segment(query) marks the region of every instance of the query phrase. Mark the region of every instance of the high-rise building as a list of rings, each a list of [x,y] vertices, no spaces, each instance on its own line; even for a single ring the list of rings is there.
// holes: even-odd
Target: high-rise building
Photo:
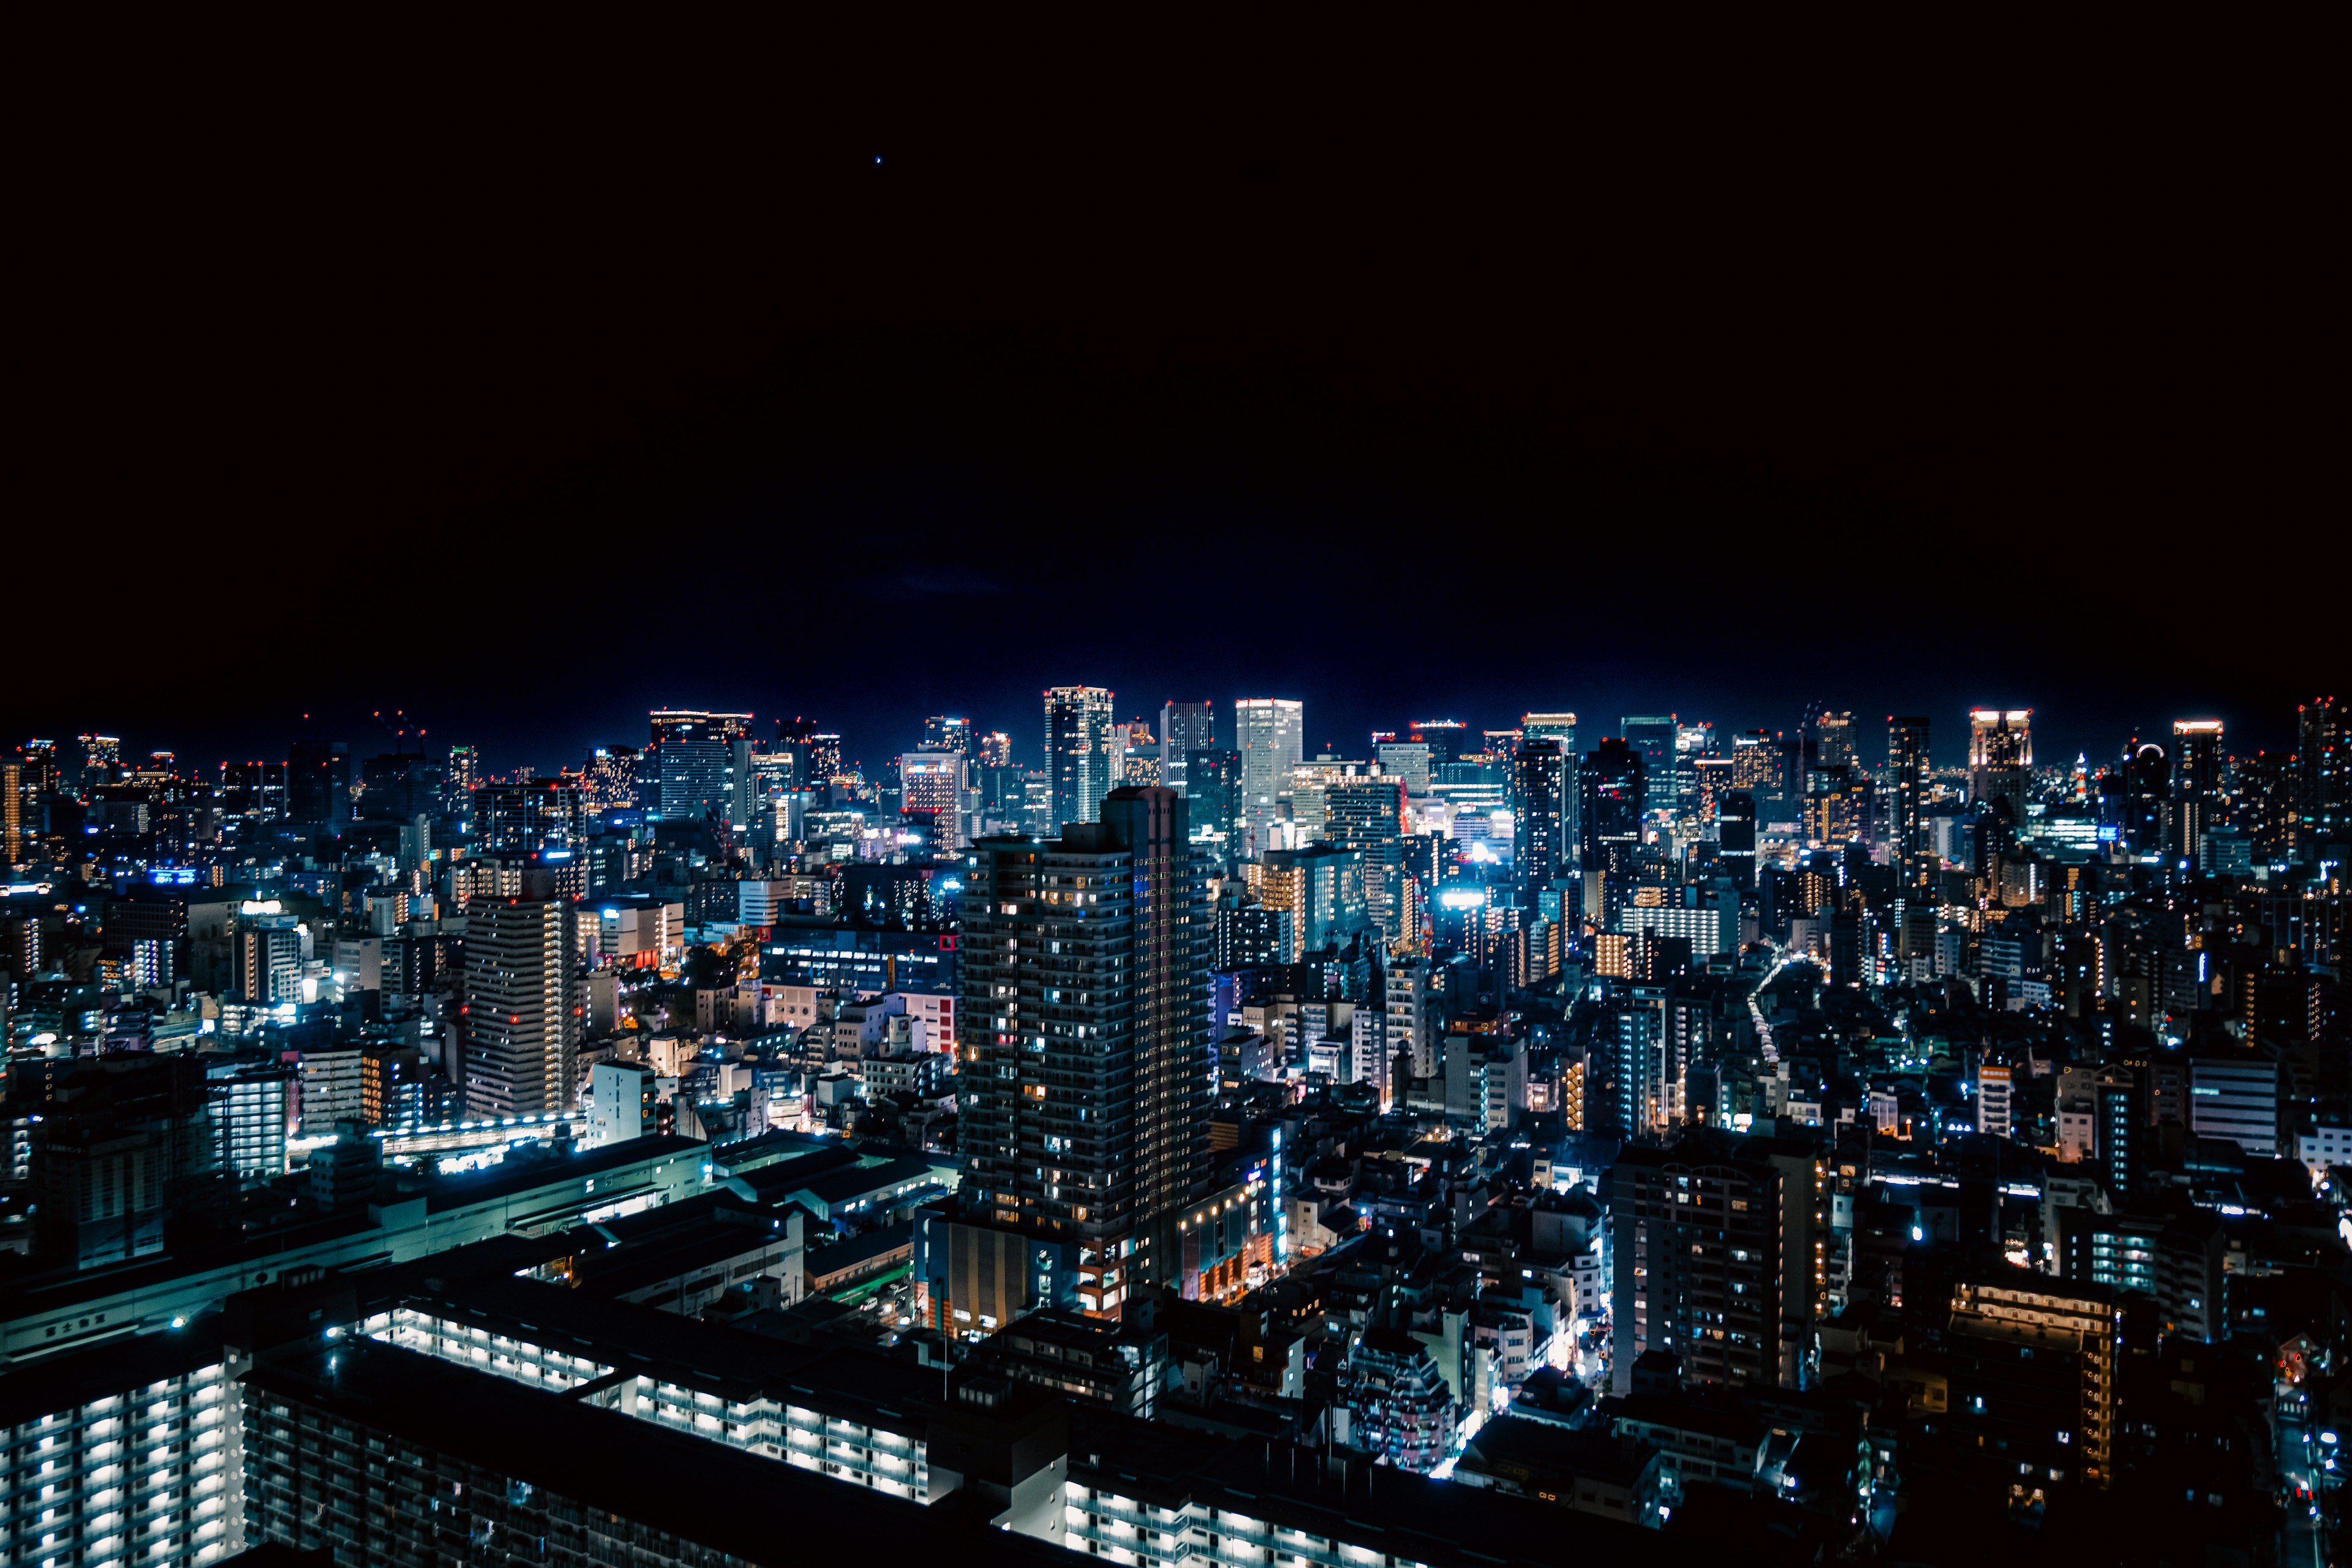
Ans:
[[[1734,737],[1731,755],[1733,787],[1748,791],[1760,799],[1783,794],[1787,786],[1784,752],[1780,738],[1768,731],[1745,731]]]
[[[1523,739],[1517,752],[1514,794],[1517,805],[1517,830],[1513,846],[1514,871],[1524,891],[1523,906],[1533,908],[1535,890],[1548,887],[1563,870],[1569,858],[1564,834],[1567,768],[1561,741],[1546,737]]]
[[[1801,731],[1805,770],[1855,766],[1859,762],[1851,711],[1831,710],[1817,703],[1808,708]]]
[[[1648,786],[1645,757],[1624,737],[1605,738],[1578,766],[1580,858],[1585,883],[1584,910],[1587,919],[1597,919],[1605,929],[1615,929],[1617,913],[1626,899],[1635,854],[1641,845]],[[1601,899],[1595,900],[1592,884],[1596,876],[1601,882]]]
[[[1202,749],[1186,753],[1188,816],[1192,843],[1223,867],[1227,868],[1243,854],[1246,829],[1243,808],[1242,754],[1232,749]]]
[[[2125,769],[2123,840],[2136,854],[2157,857],[2165,853],[2170,837],[2168,827],[2171,808],[2171,762],[2164,747],[2153,742],[2133,742],[2127,750]]]
[[[1969,760],[1970,800],[1988,805],[1995,801],[2005,802],[2012,832],[2025,822],[2032,753],[2030,724],[2032,710],[1972,709]]]
[[[1757,804],[1752,793],[1739,788],[1722,796],[1717,805],[1717,834],[1719,857],[1727,867],[1737,889],[1743,893],[1755,889],[1757,824]]]
[[[1055,827],[1095,821],[1102,802],[1118,784],[1123,769],[1125,728],[1114,719],[1114,693],[1106,689],[1082,686],[1049,688],[1044,694],[1045,750],[1052,787],[1052,814]]]
[[[1889,837],[1894,862],[1904,882],[1923,886],[1940,864],[1927,836],[1925,805],[1933,782],[1927,717],[1889,717],[1887,773],[1891,817]]]
[[[520,853],[572,847],[583,832],[585,805],[582,783],[568,776],[557,778],[524,778],[482,784],[474,793],[471,807],[476,838],[483,849],[494,853]]]
[[[2175,858],[2202,865],[2205,835],[2222,824],[2224,795],[2221,775],[2223,725],[2220,720],[2183,720],[2173,722],[2171,825],[2167,852]]]
[[[1375,744],[1375,758],[1383,773],[1398,778],[1402,782],[1409,796],[1419,797],[1428,795],[1432,774],[1430,748],[1425,742],[1384,741]]]
[[[961,826],[966,798],[968,763],[961,751],[928,751],[905,754],[899,758],[904,812],[929,816],[936,827],[935,849],[944,851],[961,847],[963,837]]]
[[[638,804],[637,772],[640,753],[636,748],[623,745],[593,750],[583,773],[583,805],[592,812],[633,808]]]
[[[935,716],[926,720],[921,750],[926,752],[952,752],[968,757],[971,755],[975,734],[970,720],[957,717]]]
[[[2331,696],[2298,705],[2298,769],[2296,847],[2299,858],[2313,858],[2328,854],[2330,845],[2340,845],[2352,837],[2352,712],[2344,702]]]
[[[697,821],[710,814],[730,821],[736,805],[733,781],[737,758],[734,742],[746,736],[753,715],[659,709],[650,713],[650,743],[645,754],[652,775],[640,783],[653,797],[648,811],[667,821]]]
[[[1246,854],[1255,858],[1270,846],[1266,825],[1279,818],[1281,805],[1291,794],[1293,774],[1303,755],[1303,704],[1296,700],[1241,699],[1235,704],[1235,749],[1241,753],[1244,828],[1247,837]]]
[[[470,1112],[483,1118],[571,1111],[574,1108],[576,1051],[583,1031],[584,993],[575,975],[577,947],[573,903],[557,896],[543,873],[526,872],[525,890],[540,897],[478,898],[468,904],[465,948],[464,1086]]]
[[[1433,768],[1459,760],[1472,750],[1473,738],[1466,723],[1453,720],[1412,721],[1408,727],[1407,742],[1426,746],[1428,765]]]
[[[1120,780],[1121,785],[1148,787],[1160,784],[1160,744],[1147,723],[1138,721],[1125,727],[1122,752],[1124,760]]]
[[[1209,1015],[1212,932],[1200,858],[1191,847],[1185,798],[1157,787],[1116,790],[1102,803],[1100,822],[1066,824],[1057,840],[982,839],[968,855],[961,947],[963,1004],[959,1025],[963,1089],[960,1133],[968,1212],[975,1221],[1027,1239],[1051,1271],[1068,1269],[1075,1302],[1087,1312],[1116,1317],[1132,1288],[1170,1282],[1182,1268],[1177,1224],[1206,1179],[1213,1058]],[[977,1291],[950,1280],[948,1312],[957,1293]]]
[[[344,742],[297,741],[289,751],[288,767],[288,815],[291,821],[342,831],[351,823],[352,801],[351,789],[353,776],[349,747]]]
[[[1622,738],[1642,757],[1646,783],[1646,805],[1662,808],[1675,803],[1677,765],[1676,741],[1680,724],[1675,714],[1624,717],[1622,721]]]
[[[193,1056],[122,1053],[114,1057],[70,1058],[19,1065],[12,1085],[13,1111],[25,1118],[36,1252],[43,1268],[72,1270],[118,1264],[166,1250],[174,1228],[232,1197],[236,1178],[224,1173],[212,1121],[205,1063]]]
[[[1012,766],[1012,740],[1006,732],[992,731],[975,737],[974,761],[981,766],[990,768],[1008,768]]]
[[[1207,700],[1197,701],[1169,700],[1162,705],[1160,725],[1160,783],[1186,795],[1188,756],[1193,751],[1217,750],[1213,703]]]
[[[1650,1351],[1670,1352],[1691,1381],[1759,1388],[1802,1386],[1815,1314],[1815,1176],[1811,1147],[1769,1139],[1726,1140],[1712,1131],[1694,1131],[1666,1148],[1628,1146],[1606,1178],[1614,1257],[1613,1373],[1617,1393],[1630,1393],[1635,1361]]]
[[[454,745],[449,748],[444,773],[444,810],[461,811],[468,808],[473,791],[480,786],[486,777],[478,748],[466,745]]]
[[[2198,1058],[2190,1063],[2189,1130],[2199,1137],[2233,1141],[2250,1156],[2265,1159],[2278,1157],[2282,1152],[2279,1131],[2279,1067],[2273,1062],[2252,1057],[2242,1059]]]
[[[1264,868],[1258,893],[1265,908],[1289,910],[1301,956],[1348,946],[1352,938],[1371,925],[1366,895],[1364,859],[1361,851],[1319,844],[1297,850],[1272,850],[1262,857]]]

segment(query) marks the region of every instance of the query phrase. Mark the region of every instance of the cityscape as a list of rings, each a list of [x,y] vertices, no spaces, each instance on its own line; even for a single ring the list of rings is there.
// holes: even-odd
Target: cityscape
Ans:
[[[59,13],[17,51],[0,792],[0,1563],[9,1568],[2343,1568],[2352,1453],[2352,534],[2341,523],[2336,40],[2274,20],[1950,20],[1671,15],[1651,38],[1597,14],[1142,17],[790,12],[768,16],[421,16],[333,24]]]
[[[2232,1562],[2327,1562],[2339,1524],[2352,1140],[2343,984],[2352,743],[2341,700],[2302,703],[2290,752],[2239,749],[2222,721],[2191,716],[2093,758],[2037,756],[2032,706],[1881,717],[1805,703],[1786,729],[1728,731],[1686,713],[1415,719],[1310,755],[1303,698],[1171,699],[1139,713],[1098,685],[1048,686],[1022,734],[939,714],[877,765],[852,761],[822,719],[667,708],[554,772],[490,770],[495,736],[448,744],[383,714],[375,739],[296,737],[281,761],[201,763],[94,732],[21,742],[2,762],[9,1176],[0,1199],[8,1560],[26,1563],[501,1561],[755,1563],[884,1531],[927,1550],[1034,1561],[1529,1563],[1580,1560],[1932,1561],[2012,1546],[2125,1561],[2154,1532]]]

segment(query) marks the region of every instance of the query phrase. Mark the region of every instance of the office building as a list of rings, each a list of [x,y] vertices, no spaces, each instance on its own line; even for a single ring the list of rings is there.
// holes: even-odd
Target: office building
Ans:
[[[1430,748],[1425,742],[1406,742],[1381,741],[1375,744],[1374,755],[1382,773],[1399,779],[1410,797],[1417,798],[1427,795],[1432,776]]]
[[[1054,841],[981,840],[967,856],[962,944],[961,1146],[967,1215],[1011,1240],[1015,1254],[1034,1247],[1065,1283],[1044,1295],[1097,1315],[1117,1316],[1131,1285],[1171,1283],[1181,1268],[1174,1219],[1205,1182],[1212,1042],[1209,981],[1212,935],[1200,861],[1191,846],[1184,798],[1165,788],[1121,788],[1107,799],[1099,823],[1067,825]],[[978,1276],[950,1274],[945,1311],[971,1310]]]
[[[1241,754],[1242,805],[1247,857],[1255,858],[1270,847],[1267,826],[1280,817],[1292,792],[1293,774],[1303,756],[1303,704],[1297,700],[1275,699],[1242,699],[1235,703],[1235,748]]]
[[[2228,1140],[2238,1144],[2250,1157],[2275,1159],[2282,1153],[2279,1133],[2279,1068],[2275,1062],[2258,1058],[2236,1059],[2200,1058],[2190,1060],[2189,1129],[2199,1137]]]
[[[553,895],[543,877],[526,876],[532,897],[476,899],[467,907],[467,933],[465,946],[464,1086],[470,1111],[482,1118],[568,1112],[574,1109],[577,1047],[583,1032],[584,995],[575,973],[578,952],[573,904]]]
[[[1565,834],[1568,769],[1561,742],[1549,737],[1522,740],[1517,754],[1514,787],[1517,814],[1513,847],[1513,868],[1523,891],[1522,903],[1532,908],[1536,889],[1546,888],[1563,872],[1570,858]]]
[[[1754,795],[1744,788],[1730,791],[1718,800],[1717,829],[1719,857],[1734,883],[1743,894],[1756,887],[1757,803]]]
[[[1103,800],[1118,784],[1123,772],[1126,729],[1113,718],[1114,694],[1107,689],[1081,686],[1053,687],[1045,692],[1045,742],[1051,790],[1051,816],[1054,828],[1096,821]]]
[[[482,851],[492,854],[516,854],[571,847],[583,840],[587,804],[582,780],[568,775],[555,778],[540,777],[487,783],[475,789],[471,802],[473,831]]]
[[[206,1089],[219,1168],[242,1184],[260,1185],[285,1174],[289,1167],[288,1139],[295,1125],[300,1069],[290,1063],[217,1063],[207,1068]]]
[[[1803,767],[1807,770],[1854,767],[1858,762],[1852,712],[1829,710],[1823,704],[1810,704],[1800,728]]]
[[[1933,784],[1927,717],[1888,717],[1887,775],[1890,856],[1903,881],[1913,886],[1924,886],[1939,867],[1925,818],[1926,801]]]
[[[1544,740],[1557,742],[1561,762],[1561,785],[1559,793],[1560,823],[1558,860],[1562,868],[1571,864],[1578,841],[1576,768],[1580,754],[1577,748],[1577,715],[1572,712],[1530,712],[1523,715],[1520,729],[1525,742]]]
[[[1354,937],[1372,928],[1366,895],[1363,852],[1315,844],[1300,850],[1275,850],[1265,855],[1258,895],[1265,908],[1289,911],[1301,957],[1347,947]]]
[[[2296,752],[2295,848],[2304,858],[2318,858],[2352,838],[2352,708],[2333,696],[2298,705],[2298,745]]]
[[[1246,838],[1246,819],[1243,808],[1242,755],[1230,748],[1189,751],[1186,764],[1189,830],[1194,846],[1213,858],[1221,868],[1228,868],[1243,855]]]
[[[753,715],[663,709],[650,712],[650,741],[640,765],[651,775],[639,781],[649,814],[668,821],[698,821],[709,816],[730,821],[736,806],[734,782],[737,740],[747,737]]]
[[[2025,822],[2032,761],[2030,710],[1976,709],[1971,710],[1969,764],[1969,791],[1971,801],[1986,805],[2003,803],[2013,829]]]
[[[907,753],[898,758],[904,814],[930,820],[935,826],[934,851],[944,853],[961,847],[967,797],[967,760],[960,751],[941,750]]]
[[[1407,742],[1424,746],[1428,765],[1432,768],[1458,761],[1472,750],[1472,737],[1467,724],[1453,720],[1412,721],[1407,732]]]
[[[2173,722],[2171,823],[2166,852],[2173,859],[2199,867],[2204,863],[2206,835],[2223,825],[2227,802],[2222,779],[2223,723],[2217,720],[2185,720]]]
[[[1163,704],[1160,718],[1159,746],[1161,784],[1189,795],[1187,764],[1192,752],[1218,750],[1213,703],[1206,700],[1197,701],[1169,700]]]
[[[933,753],[950,752],[969,759],[974,755],[975,734],[970,719],[958,717],[935,716],[926,719],[921,751]]]
[[[340,833],[351,824],[354,773],[346,742],[306,740],[294,742],[287,762],[287,811],[289,821]]]
[[[1647,765],[1643,753],[1625,738],[1607,738],[1578,765],[1580,858],[1585,887],[1584,908],[1587,918],[1598,918],[1605,928],[1614,929],[1618,912],[1627,900],[1635,856],[1643,841],[1643,820],[1648,805]],[[1600,898],[1594,898],[1594,879],[1600,882]]]

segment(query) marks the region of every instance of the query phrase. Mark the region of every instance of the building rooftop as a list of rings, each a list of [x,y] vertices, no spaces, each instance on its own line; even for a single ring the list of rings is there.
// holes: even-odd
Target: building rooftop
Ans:
[[[624,1415],[370,1342],[353,1341],[290,1362],[257,1367],[247,1379],[259,1393],[279,1394],[557,1495],[571,1498],[758,1564],[794,1565],[832,1556],[869,1556],[887,1544],[921,1542],[920,1550],[960,1563],[1067,1563],[1066,1553],[1045,1543],[996,1530],[968,1510],[935,1510]]]
[[[12,1367],[0,1379],[0,1432],[45,1415],[67,1411],[91,1401],[188,1373],[223,1360],[222,1318],[212,1312],[184,1328],[48,1357]]]

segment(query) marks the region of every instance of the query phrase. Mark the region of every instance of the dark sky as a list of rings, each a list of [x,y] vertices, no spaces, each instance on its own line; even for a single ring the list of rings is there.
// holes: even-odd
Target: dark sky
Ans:
[[[365,748],[372,709],[402,709],[504,765],[549,765],[643,733],[656,703],[810,713],[869,762],[911,742],[925,713],[960,711],[1034,750],[1042,686],[1106,683],[1139,715],[1170,697],[1300,696],[1311,741],[1360,753],[1366,731],[1441,713],[1499,726],[1529,707],[1576,709],[1597,735],[1632,710],[1786,728],[1805,703],[1932,715],[1948,762],[1972,702],[2033,705],[2044,760],[2207,713],[2248,745],[2288,743],[2293,703],[2343,682],[2342,256],[2320,100],[2229,63],[2012,56],[1881,69],[1572,52],[1533,70],[1507,39],[1428,59],[1410,41],[1383,63],[1259,61],[1240,78],[962,79],[943,61],[844,112],[814,105],[833,68],[819,49],[568,66],[510,56],[373,76],[105,74],[39,137],[17,207],[26,541],[12,575],[21,663],[10,727],[34,734],[96,728],[192,757],[282,753],[303,716]]]

